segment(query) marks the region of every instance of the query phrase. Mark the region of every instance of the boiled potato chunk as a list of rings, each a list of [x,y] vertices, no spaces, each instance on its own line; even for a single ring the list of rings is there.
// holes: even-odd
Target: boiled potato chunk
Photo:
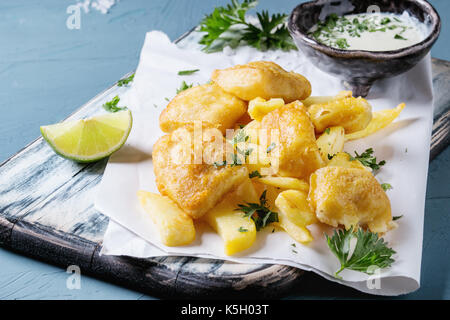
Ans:
[[[378,111],[373,113],[372,119],[366,128],[360,131],[355,132],[347,134],[345,136],[346,141],[351,140],[363,138],[368,136],[382,129],[388,125],[397,118],[406,105],[402,103],[395,107],[397,108]]]
[[[311,96],[301,102],[307,107],[308,107],[314,104],[324,104],[334,100],[337,100],[345,98],[352,97],[352,91],[339,91],[337,95],[333,96]]]
[[[249,102],[248,108],[248,112],[252,119],[259,121],[261,121],[264,116],[268,113],[284,105],[284,100],[280,98],[273,98],[267,101],[263,98],[257,97]]]
[[[335,127],[327,128],[330,130],[325,130],[320,137],[316,141],[319,148],[320,153],[323,159],[327,163],[330,157],[338,153],[343,151],[345,139],[345,131],[343,127],[337,126]]]
[[[224,248],[225,254],[230,256],[247,249],[252,246],[256,238],[256,227],[254,221],[248,217],[244,217],[243,211],[237,211],[238,205],[248,202],[258,202],[258,196],[249,178],[233,191],[227,194],[221,202],[208,212],[204,217],[205,221],[220,235],[224,242]]]
[[[150,216],[159,233],[161,241],[165,246],[180,246],[190,244],[195,238],[195,230],[192,218],[182,211],[170,198],[153,193],[144,191],[138,191],[138,197],[142,207]]]
[[[280,193],[275,201],[276,208],[278,209],[278,216],[279,220],[278,225],[282,228],[295,240],[301,243],[306,244],[312,241],[313,238],[310,232],[306,227],[306,226],[317,222],[317,219],[313,211],[308,202],[306,193],[298,190],[288,190]]]
[[[368,167],[364,166],[361,162],[355,159],[351,161],[351,157],[348,153],[344,152],[340,152],[336,154],[335,154],[332,159],[328,162],[327,166],[329,167],[333,167],[354,168],[362,169],[370,171],[372,170]]]
[[[308,192],[309,188],[309,184],[304,180],[296,178],[286,177],[262,177],[264,178],[259,178],[258,181],[259,182],[263,184],[283,189],[291,189],[303,191]]]
[[[308,109],[310,116],[315,128],[317,134],[324,132],[327,128],[335,126],[340,126],[344,127],[346,133],[350,133],[362,130],[367,127],[372,118],[372,108],[365,98],[358,97],[360,98],[349,97],[344,99],[335,100],[322,104],[317,104],[311,105]]]

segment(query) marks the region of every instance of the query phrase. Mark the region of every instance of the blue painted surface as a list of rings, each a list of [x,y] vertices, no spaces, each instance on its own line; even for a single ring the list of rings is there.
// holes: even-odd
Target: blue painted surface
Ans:
[[[145,32],[154,29],[162,30],[174,39],[193,26],[216,6],[229,2],[216,0],[122,0],[105,16],[94,10],[87,14],[81,13],[81,30],[70,30],[66,28],[66,7],[76,2],[67,0],[1,0],[0,5],[0,64],[0,161],[5,160],[39,135],[39,126],[60,121],[88,100],[114,83],[124,74],[136,68]],[[0,299],[147,299],[151,297],[84,276],[80,290],[70,290],[66,288],[67,273],[61,269],[0,249]],[[422,287],[419,291],[401,298],[441,298],[450,299],[450,272],[448,263],[450,259],[449,236],[450,222],[448,218],[450,205],[450,190],[447,185],[450,178],[450,149],[448,148],[430,164],[426,207],[422,271]],[[295,290],[289,298],[308,298],[363,297],[358,292],[333,284],[313,275],[307,275],[301,287]],[[442,35],[431,52],[434,57],[450,60],[450,30],[446,18],[450,13],[450,0],[432,0],[443,19]],[[300,0],[269,1],[261,0],[258,8],[278,12],[289,12]]]

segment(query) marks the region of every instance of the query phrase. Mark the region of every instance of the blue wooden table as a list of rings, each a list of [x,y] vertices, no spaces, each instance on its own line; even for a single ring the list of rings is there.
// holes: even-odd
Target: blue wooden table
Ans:
[[[80,29],[69,30],[66,25],[68,6],[78,1],[72,0],[1,0],[0,5],[0,74],[1,78],[0,95],[0,162],[6,159],[38,136],[40,125],[54,123],[63,119],[85,102],[114,83],[124,74],[136,68],[145,32],[154,29],[162,30],[174,39],[198,23],[205,13],[211,12],[214,7],[229,2],[216,0],[122,0],[105,15],[91,9],[89,13],[81,12]],[[430,165],[426,205],[421,289],[400,299],[450,299],[450,236],[448,232],[450,228],[450,187],[450,148],[446,148]],[[0,249],[0,299],[153,299],[151,297],[85,276],[81,276],[81,289],[69,290],[66,285],[69,275],[64,270]],[[365,297],[353,290],[326,281],[312,274],[308,274],[300,287],[288,297],[296,299],[319,298],[323,299]],[[444,21],[441,36],[431,52],[434,57],[450,60],[450,30],[446,18],[450,13],[450,0],[431,0]],[[258,9],[267,9],[271,12],[289,12],[300,0],[285,0],[279,1],[261,0]]]

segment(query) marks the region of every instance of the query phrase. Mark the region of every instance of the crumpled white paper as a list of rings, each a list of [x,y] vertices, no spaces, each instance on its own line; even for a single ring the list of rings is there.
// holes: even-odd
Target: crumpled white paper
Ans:
[[[398,222],[399,228],[388,233],[385,238],[396,252],[393,267],[381,270],[379,282],[366,274],[348,270],[341,272],[342,279],[336,279],[333,274],[339,267],[339,262],[327,247],[323,233],[332,231],[323,226],[310,226],[315,240],[308,247],[297,243],[282,231],[272,232],[270,226],[258,234],[257,239],[253,247],[238,255],[231,257],[224,255],[222,239],[203,223],[197,226],[196,240],[191,245],[182,247],[167,247],[162,245],[149,217],[140,207],[136,194],[138,190],[157,192],[151,158],[152,145],[161,134],[158,123],[159,115],[167,103],[166,98],[171,99],[183,80],[194,84],[207,82],[213,70],[256,60],[272,60],[288,70],[293,70],[306,76],[312,84],[313,95],[332,95],[343,89],[341,81],[317,69],[299,52],[272,51],[263,53],[248,47],[239,48],[234,52],[206,54],[196,49],[182,48],[172,43],[164,33],[154,31],[147,34],[132,87],[121,98],[121,102],[132,110],[134,121],[133,128],[126,145],[109,160],[96,196],[96,208],[111,218],[103,243],[102,254],[147,257],[170,255],[181,255],[221,259],[245,263],[264,263],[288,265],[315,272],[326,278],[371,294],[386,295],[397,295],[411,292],[419,288],[421,262],[425,198],[433,108],[430,55],[410,71],[397,77],[376,82],[368,98],[375,110],[392,108],[401,102],[406,102],[406,107],[398,119],[388,127],[367,138],[347,143],[345,150],[362,152],[369,147],[373,147],[377,158],[386,160],[386,164],[375,177],[382,183],[390,183],[394,189],[387,192],[391,202],[393,216],[404,215]],[[191,76],[177,76],[179,70],[201,69]]]

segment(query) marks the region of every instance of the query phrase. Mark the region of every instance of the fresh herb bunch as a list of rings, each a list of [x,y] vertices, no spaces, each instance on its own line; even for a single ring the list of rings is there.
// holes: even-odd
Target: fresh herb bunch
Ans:
[[[117,104],[119,103],[120,99],[118,96],[115,96],[112,100],[107,102],[102,106],[106,111],[115,113],[116,112],[124,110],[128,110],[126,106],[122,107],[118,107]]]
[[[287,15],[283,14],[274,14],[271,17],[267,11],[263,11],[257,15],[259,25],[254,25],[248,22],[245,16],[248,10],[257,6],[258,1],[254,0],[245,0],[241,3],[236,0],[231,0],[231,4],[229,4],[225,7],[218,7],[210,14],[205,16],[201,22],[199,32],[205,32],[199,43],[204,45],[203,51],[208,52],[212,52],[221,51],[225,46],[236,47],[243,41],[249,45],[263,51],[271,49],[281,49],[286,51],[296,49],[285,23]]]
[[[248,217],[252,219],[255,223],[256,229],[258,231],[265,227],[273,222],[278,222],[278,213],[270,210],[270,209],[267,203],[266,196],[266,189],[261,195],[259,199],[260,203],[247,203],[246,205],[242,204],[238,204],[237,211],[244,211],[244,217]]]
[[[328,246],[332,252],[338,259],[340,263],[340,269],[335,273],[335,277],[339,278],[339,273],[345,269],[348,269],[369,274],[374,273],[372,267],[375,266],[381,269],[390,267],[395,260],[391,256],[396,253],[393,249],[388,247],[388,243],[382,238],[379,238],[377,233],[373,233],[369,231],[365,231],[360,228],[356,231],[351,228],[348,230],[335,230],[332,236],[330,238],[326,233],[325,235]],[[357,241],[353,252],[350,257],[350,242],[355,237]]]
[[[134,80],[135,73],[133,73],[133,74],[126,78],[122,79],[120,79],[117,83],[117,85],[121,87],[124,86],[128,85],[128,84]]]
[[[364,166],[369,167],[374,171],[379,170],[382,166],[386,164],[386,163],[385,159],[377,163],[377,158],[373,156],[374,152],[372,148],[368,148],[361,154],[359,154],[355,151],[354,150],[355,156],[350,156],[350,160],[352,161],[357,160],[361,162]]]

